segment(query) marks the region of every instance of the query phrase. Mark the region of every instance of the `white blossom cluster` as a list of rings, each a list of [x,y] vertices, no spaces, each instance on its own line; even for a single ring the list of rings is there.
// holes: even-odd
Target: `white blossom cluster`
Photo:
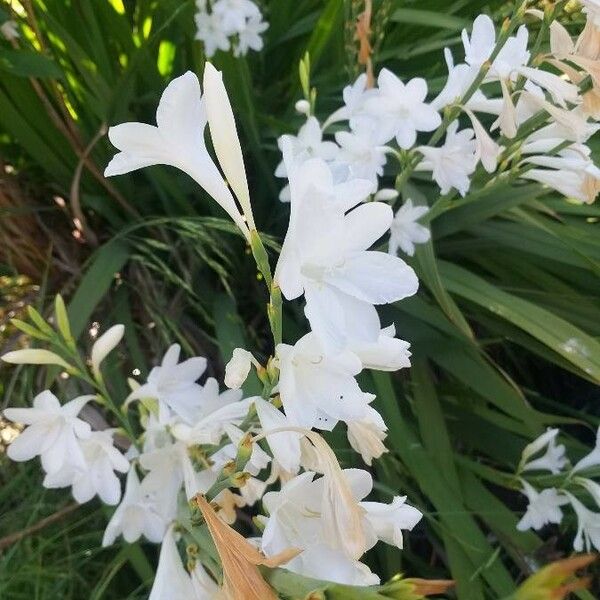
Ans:
[[[218,523],[235,523],[238,508],[261,503],[256,521],[262,535],[253,540],[254,566],[287,554],[284,567],[300,575],[352,585],[372,585],[380,580],[360,559],[379,541],[403,548],[403,532],[412,530],[423,516],[400,495],[387,504],[367,500],[374,482],[366,469],[344,469],[317,430],[330,430],[343,423],[350,444],[368,466],[385,452],[386,424],[373,405],[375,397],[361,388],[356,377],[365,369],[395,371],[410,366],[410,344],[396,337],[395,326],[382,323],[376,307],[400,301],[417,293],[418,281],[413,269],[395,254],[399,248],[410,255],[430,234],[418,221],[427,209],[407,201],[395,217],[388,203],[397,193],[378,187],[389,154],[430,172],[444,194],[453,189],[465,195],[477,164],[492,174],[500,161],[517,155],[522,177],[538,180],[582,201],[593,201],[600,177],[585,142],[599,126],[591,122],[596,86],[582,95],[577,78],[596,77],[586,55],[599,36],[594,2],[587,2],[588,26],[576,43],[558,25],[552,28],[552,51],[544,60],[564,72],[565,78],[532,66],[525,26],[498,45],[493,22],[486,16],[477,17],[471,33],[463,32],[465,62],[455,66],[448,51],[449,80],[437,98],[427,102],[428,84],[419,77],[405,83],[385,68],[379,74],[377,88],[368,89],[364,75],[344,91],[345,104],[321,125],[311,114],[297,136],[283,136],[279,141],[283,159],[276,173],[288,179],[289,224],[274,273],[255,223],[241,147],[230,102],[220,73],[206,63],[202,92],[198,78],[191,71],[173,80],[163,92],[156,114],[156,125],[133,122],[110,127],[109,138],[118,151],[104,172],[108,177],[159,164],[174,166],[193,178],[227,213],[247,241],[270,294],[268,315],[274,340],[273,354],[262,364],[248,349],[236,348],[225,372],[225,393],[213,377],[199,383],[207,367],[206,358],[194,357],[181,361],[179,345],[171,346],[143,383],[131,381],[132,391],[117,413],[132,444],[125,456],[114,447],[115,430],[92,431],[79,412],[93,398],[108,405],[100,364],[124,336],[122,325],[111,328],[93,345],[90,375],[83,379],[96,385],[99,396],[82,396],[63,405],[48,390],[35,398],[33,408],[6,409],[5,416],[27,426],[8,449],[9,456],[18,461],[41,455],[46,487],[72,487],[74,497],[82,503],[97,495],[107,504],[118,504],[104,535],[105,546],[121,536],[130,543],[142,537],[163,545],[150,600],[217,599],[223,592],[198,560],[182,563],[177,537],[190,521],[189,499],[206,508],[208,498],[218,507]],[[575,548],[599,546],[600,529],[594,514],[567,490],[540,491],[523,482],[531,506],[519,527],[526,528],[561,521],[561,506],[569,501],[580,519]],[[211,19],[218,19],[206,51],[233,46],[241,53],[253,44],[242,41],[241,28],[261,15],[250,0],[220,0],[200,6]],[[564,449],[555,443],[556,433],[549,432],[525,450],[520,473],[543,467],[555,472],[564,466]],[[301,300],[310,331],[297,340],[282,341],[282,301]],[[57,364],[77,375],[83,369],[46,350],[21,350],[2,357],[12,363]],[[444,146],[417,146],[417,134],[437,130],[454,108],[468,116],[472,129],[461,129],[457,118],[447,124]],[[252,555],[246,548],[222,549],[229,535],[212,536],[222,560],[225,585],[232,585],[230,553]],[[246,398],[240,390],[253,367],[264,388],[262,395]],[[475,113],[493,114],[502,137],[494,141]],[[349,122],[349,129],[335,133],[335,142],[322,139],[325,129],[338,122]],[[541,114],[544,123],[519,140],[521,126]],[[598,499],[597,483],[575,476],[572,480]],[[571,474],[600,463],[598,447]],[[372,249],[389,231],[391,254]],[[134,409],[143,431],[133,434],[127,417]],[[215,157],[208,151],[204,135],[208,124]],[[210,533],[216,525],[210,513],[202,513]],[[123,498],[117,473],[128,473]],[[485,75],[471,95],[467,94],[483,71]],[[519,146],[503,156],[517,139]],[[497,87],[503,95],[490,97]]]
[[[573,549],[579,552],[600,551],[600,483],[589,477],[584,477],[585,473],[600,466],[600,427],[597,433],[595,448],[573,466],[569,463],[564,445],[557,443],[558,429],[549,429],[524,449],[518,471],[519,475],[532,472],[548,472],[563,479],[562,485],[542,487],[541,484],[536,487],[521,477],[522,491],[528,500],[528,508],[516,527],[522,531],[530,529],[538,530],[548,524],[560,524],[563,519],[563,507],[569,504],[575,514],[578,522],[577,532],[573,542]],[[590,500],[597,510],[589,509]],[[586,500],[587,506],[582,500]]]
[[[260,269],[268,272],[270,294],[291,300],[302,297],[311,331],[292,344],[278,342],[265,367],[247,350],[237,348],[226,368],[225,382],[231,389],[221,394],[214,378],[199,384],[207,363],[201,356],[180,361],[180,346],[172,345],[144,383],[131,382],[132,391],[123,406],[128,412],[137,407],[143,431],[133,442],[126,459],[113,448],[109,431],[96,434],[108,459],[87,460],[86,473],[100,498],[118,502],[121,486],[114,490],[113,470],[128,472],[124,495],[105,531],[104,545],[113,543],[120,534],[130,543],[143,536],[163,545],[151,599],[175,597],[167,590],[186,590],[185,598],[217,598],[218,589],[199,564],[190,573],[183,568],[176,544],[176,525],[189,519],[187,500],[210,494],[223,522],[234,523],[237,508],[261,501],[264,513],[258,520],[264,533],[256,542],[266,560],[295,550],[284,567],[302,575],[353,585],[377,584],[380,579],[359,559],[380,540],[402,548],[404,530],[410,530],[423,518],[420,511],[406,503],[406,496],[397,496],[388,504],[368,501],[374,482],[366,469],[344,469],[317,430],[331,430],[339,423],[345,423],[349,442],[368,464],[385,453],[386,424],[371,404],[375,397],[361,389],[355,377],[364,369],[394,371],[410,365],[409,343],[396,338],[394,326],[382,326],[375,306],[395,302],[416,293],[419,281],[411,268],[399,258],[369,248],[391,228],[392,208],[381,202],[364,202],[373,184],[360,178],[336,183],[326,162],[318,158],[299,163],[293,160],[291,147],[283,146],[291,193],[291,216],[288,230],[273,277],[261,258],[256,259]],[[205,67],[203,96],[196,76],[189,72],[169,84],[157,109],[157,126],[129,122],[109,129],[110,141],[120,150],[105,170],[109,176],[160,163],[178,167],[193,178],[227,211],[259,258],[260,236],[255,228],[243,161],[232,110],[220,75],[209,62]],[[37,399],[31,409],[8,409],[6,416],[29,426],[12,444],[9,454],[17,460],[28,460],[40,447],[45,468],[57,472],[64,464],[45,458],[46,449],[61,448],[61,457],[83,455],[90,429],[77,416],[84,398],[61,406],[54,397],[51,403]],[[262,397],[244,398],[240,390],[253,365],[266,387]],[[49,359],[43,350],[25,350],[3,356],[4,361],[42,363]],[[92,370],[97,381],[101,381],[100,363],[107,352],[107,345],[92,350]],[[240,473],[228,474],[249,442],[252,447]],[[218,165],[208,152],[203,137],[208,123]],[[53,478],[54,485],[70,485],[68,475]],[[93,494],[75,496],[85,501]],[[112,349],[119,340],[112,336]]]
[[[249,50],[260,51],[263,47],[262,35],[268,27],[268,23],[264,21],[259,7],[251,0],[196,0],[197,11],[195,16],[196,30],[196,39],[203,41],[206,56],[210,58],[219,50],[226,51],[232,50],[236,57],[247,55]]]
[[[593,202],[600,188],[600,170],[593,163],[587,141],[600,127],[600,80],[597,67],[600,56],[600,32],[598,3],[588,0],[584,2],[589,22],[576,42],[557,20],[550,25],[551,48],[549,53],[534,57],[528,49],[530,38],[527,27],[523,25],[501,45],[492,20],[486,14],[476,17],[471,32],[463,30],[464,61],[456,65],[450,49],[445,49],[448,77],[440,94],[428,100],[428,82],[418,77],[405,82],[386,68],[380,70],[375,87],[369,87],[367,75],[363,74],[343,90],[343,105],[326,118],[322,124],[311,112],[311,102],[301,99],[295,108],[307,117],[296,135],[285,135],[279,140],[280,147],[288,146],[292,161],[299,163],[318,157],[329,165],[335,184],[358,178],[370,181],[375,199],[393,200],[397,195],[391,190],[379,188],[389,157],[396,157],[400,164],[395,171],[401,175],[407,164],[406,157],[414,158],[416,171],[430,172],[441,194],[457,193],[464,197],[469,191],[472,177],[479,164],[490,176],[498,171],[499,161],[516,165],[519,177],[545,184],[567,197],[588,203]],[[410,200],[397,214],[390,234],[390,252],[401,250],[412,256],[415,244],[429,240],[429,231],[417,222],[428,210],[424,207],[415,208]],[[442,145],[417,144],[418,134],[436,131],[441,125],[446,137]],[[284,160],[277,168],[275,175],[286,178],[289,166]],[[282,201],[290,201],[290,189],[286,185],[279,196]],[[579,87],[586,78],[591,78],[591,88],[583,93]],[[548,65],[560,74],[531,65],[537,63]],[[492,121],[489,132],[482,122],[481,115]],[[465,116],[471,127],[464,127],[459,117]],[[544,18],[542,13],[533,9],[532,17]],[[348,128],[340,128],[340,123],[347,123]]]

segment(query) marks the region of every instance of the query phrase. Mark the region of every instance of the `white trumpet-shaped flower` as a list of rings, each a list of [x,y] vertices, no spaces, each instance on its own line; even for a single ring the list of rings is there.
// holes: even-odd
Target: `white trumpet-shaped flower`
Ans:
[[[566,450],[563,444],[556,444],[556,439],[559,433],[559,429],[548,429],[547,431],[525,447],[522,453],[519,469],[520,472],[539,470],[547,470],[556,475],[564,468],[568,461],[565,455]],[[539,454],[542,450],[546,450],[541,457]],[[534,458],[537,454],[539,458]]]
[[[453,187],[464,197],[470,188],[470,177],[475,170],[478,162],[477,149],[477,143],[472,129],[464,129],[458,132],[459,121],[455,121],[448,126],[444,145],[437,147],[422,146],[417,148],[424,158],[416,168],[421,171],[431,171],[433,179],[439,185],[441,194],[447,194]]]
[[[527,481],[521,480],[523,488],[522,492],[527,496],[528,502],[527,510],[517,525],[517,530],[524,531],[531,529],[538,530],[550,523],[557,524],[561,523],[563,516],[561,507],[569,502],[567,497],[554,488],[550,488],[544,489],[540,492],[536,491]]]
[[[429,132],[437,128],[441,123],[441,118],[438,112],[430,105],[425,102],[428,90],[426,81],[421,78],[414,78],[405,84],[389,70],[383,68],[378,75],[378,93],[366,101],[367,112],[379,115],[382,134],[386,142],[394,138],[402,149],[409,149],[415,144],[417,132]]]
[[[59,399],[47,389],[35,397],[32,408],[6,408],[3,415],[10,420],[28,426],[12,441],[7,450],[7,455],[14,461],[26,461],[40,455],[44,470],[48,473],[55,473],[68,465],[86,465],[81,447],[81,440],[90,436],[91,430],[90,425],[77,417],[85,404],[95,397],[91,395],[80,396],[61,406]]]
[[[348,469],[341,471],[338,466],[338,483],[326,469],[325,476],[315,479],[315,473],[309,471],[297,476],[286,483],[279,492],[268,492],[262,500],[269,515],[261,542],[262,549],[268,555],[276,554],[283,547],[295,547],[303,549],[302,553],[286,565],[287,569],[311,577],[325,577],[329,580],[355,585],[371,585],[377,582],[377,577],[368,571],[357,559],[379,540],[401,547],[403,543],[402,530],[410,530],[420,521],[422,514],[417,510],[405,504],[405,498],[398,497],[390,504],[371,502],[361,502],[371,491],[373,484],[372,478],[367,472],[356,469]],[[354,505],[362,533],[359,547],[347,546],[352,533],[349,521],[343,519],[344,510],[334,517],[332,511],[341,501],[337,484],[347,487],[346,493],[351,497],[345,499]],[[332,522],[341,517],[339,531]]]
[[[134,390],[128,397],[128,402],[135,399],[152,398],[157,399],[159,404],[159,418],[162,423],[168,421],[171,415],[171,411],[190,424],[195,422],[203,389],[200,385],[196,383],[205,370],[207,365],[206,359],[202,357],[194,357],[179,363],[180,348],[179,344],[173,344],[166,352],[160,365],[153,368],[148,377],[147,382]]]
[[[370,369],[382,371],[396,371],[402,368],[407,368],[411,366],[410,359],[411,355],[409,343],[395,337],[396,333],[395,325],[393,324],[381,330],[376,342],[363,342],[354,340],[349,343],[348,347],[360,360],[364,369]]]
[[[134,122],[125,123],[109,128],[109,139],[120,152],[112,159],[105,171],[106,176],[120,175],[145,167],[160,164],[173,166],[187,173],[226,211],[244,234],[249,238],[249,230],[226,183],[205,147],[204,132],[207,122],[206,100],[201,96],[200,84],[196,75],[190,71],[175,79],[167,86],[160,100],[156,115],[157,126]],[[217,129],[224,126],[219,122],[211,124],[212,137],[231,139],[232,131],[228,122],[224,133],[214,136]],[[209,90],[209,96],[220,98],[223,94],[218,90]],[[210,111],[217,117],[222,116],[222,111]],[[241,175],[237,173],[232,184],[236,184]],[[209,79],[206,84],[211,85],[213,80]],[[227,172],[232,164],[227,163]]]
[[[576,498],[572,494],[565,492],[574,511],[575,511],[578,521],[578,529],[573,544],[573,548],[578,552],[589,552],[593,550],[600,551],[600,513],[592,511],[585,506]]]
[[[289,135],[281,136],[278,141],[279,148],[284,152],[284,159],[280,162],[275,171],[275,177],[289,177],[288,168],[288,162],[300,164],[311,158],[320,158],[329,162],[336,159],[339,151],[339,148],[335,142],[323,140],[323,132],[319,121],[313,116],[309,116],[304,124],[299,130],[297,136]],[[289,197],[286,196],[285,200],[289,201]]]
[[[231,46],[231,42],[226,31],[224,30],[220,16],[212,12],[205,10],[200,10],[195,14],[196,32],[195,38],[203,43],[205,53],[208,58],[212,58],[217,50],[228,51]]]
[[[473,24],[470,37],[466,29],[462,30],[462,38],[465,54],[465,62],[472,67],[479,68],[490,58],[495,46],[496,40],[496,34],[494,24],[489,16],[481,14],[475,20]]]
[[[544,167],[544,169],[529,169],[523,173],[523,177],[547,185],[567,197],[573,198],[588,204],[593,203],[600,190],[600,170],[593,162],[590,157],[591,151],[587,146],[576,144],[560,151],[554,156],[541,155],[529,156],[524,162]]]
[[[218,382],[213,378],[209,378],[203,386],[195,407],[193,419],[185,422],[176,420],[172,425],[171,430],[175,437],[189,444],[217,444],[225,432],[225,428],[227,424],[240,425],[247,415],[251,400],[242,400],[242,390],[230,390],[220,393]]]
[[[366,73],[362,73],[357,78],[354,83],[345,87],[342,93],[344,106],[334,112],[325,122],[323,128],[325,129],[332,124],[341,121],[350,121],[352,124],[355,117],[363,118],[367,116],[370,118],[375,118],[372,113],[367,113],[365,109],[365,104],[368,99],[373,97],[377,94],[377,90],[368,88],[368,78]]]
[[[340,350],[352,339],[376,342],[380,331],[379,319],[374,305],[390,303],[412,295],[417,291],[418,281],[414,272],[404,261],[384,253],[367,250],[388,230],[393,219],[392,209],[383,203],[371,202],[344,213],[359,202],[365,189],[360,190],[362,180],[347,182],[343,187],[349,190],[348,196],[339,200],[324,192],[322,181],[328,181],[333,189],[331,172],[323,160],[313,159],[298,166],[287,160],[288,152],[284,151],[284,156],[288,165],[291,193],[291,212],[289,226],[275,273],[275,279],[286,299],[291,300],[304,294],[306,302],[305,313],[313,330],[328,349]],[[320,182],[321,188],[312,182]]]
[[[367,532],[372,538],[373,546],[378,540],[401,549],[403,548],[403,531],[410,531],[421,521],[423,514],[417,509],[406,503],[406,497],[395,496],[390,504],[374,502],[361,502],[360,506],[366,511],[365,518],[368,525]]]
[[[327,355],[318,337],[311,332],[300,339],[294,346],[279,344],[276,349],[276,355],[279,361],[280,375],[279,390],[286,416],[292,424],[309,429],[316,427],[322,429],[331,430],[338,421],[357,420],[365,416],[367,404],[363,393],[357,383],[355,377],[362,369],[362,364],[356,355],[347,350]]]
[[[399,249],[408,255],[413,257],[415,250],[415,244],[427,243],[431,236],[429,229],[417,222],[430,210],[425,206],[414,206],[411,199],[407,199],[400,209],[396,213],[391,224],[390,230],[389,251],[390,254],[396,255]]]
[[[383,170],[387,160],[386,153],[389,149],[382,145],[383,140],[379,135],[379,124],[370,118],[358,121],[351,132],[341,131],[335,134],[335,138],[340,147],[337,159],[339,163],[348,167],[351,178],[367,180],[373,182],[374,187],[377,187],[378,177],[383,175]]]
[[[360,454],[366,464],[370,466],[373,460],[378,458],[388,451],[383,442],[387,436],[387,427],[380,414],[370,406],[366,409],[366,415],[359,420],[347,422],[347,434],[348,440],[351,446],[356,452]],[[369,402],[376,397],[371,396]]]
[[[102,545],[107,546],[112,544],[121,533],[127,542],[132,543],[139,539],[142,535],[152,542],[157,543],[161,542],[164,536],[168,525],[174,517],[175,513],[172,506],[164,502],[164,490],[162,486],[151,480],[145,479],[140,483],[136,470],[132,467],[129,471],[127,478],[125,492],[121,502],[115,511],[108,524],[103,537]]]
[[[268,492],[263,498],[263,504],[269,516],[265,521],[265,527],[261,540],[261,549],[268,556],[274,556],[286,548],[295,547],[304,550],[284,566],[287,570],[306,576],[353,585],[373,585],[379,583],[379,578],[363,564],[345,554],[343,550],[335,545],[335,541],[326,535],[322,514],[324,498],[324,477],[315,480],[315,473],[308,471],[297,476],[285,483],[279,492]],[[362,477],[354,477],[355,470],[346,470],[345,474],[356,498],[365,496],[369,490]]]
[[[122,323],[111,327],[98,338],[93,344],[91,354],[91,361],[93,372],[97,377],[100,373],[100,366],[102,362],[115,347],[119,344],[123,337],[125,329]]]
[[[89,501],[96,495],[107,505],[117,505],[121,497],[121,484],[115,472],[126,473],[129,469],[129,461],[113,446],[113,437],[115,430],[94,431],[85,439],[81,440],[80,445],[84,460],[84,464],[68,463],[59,471],[47,474],[43,483],[44,487],[51,488],[59,488],[71,486],[73,496],[78,503],[82,504]]]

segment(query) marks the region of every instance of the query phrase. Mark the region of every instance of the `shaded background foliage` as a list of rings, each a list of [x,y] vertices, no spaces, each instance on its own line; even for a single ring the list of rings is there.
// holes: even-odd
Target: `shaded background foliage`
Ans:
[[[572,522],[543,534],[517,532],[515,526],[525,506],[511,474],[524,445],[549,425],[561,425],[569,434],[569,452],[576,458],[587,450],[599,423],[600,339],[600,207],[571,204],[533,183],[496,186],[448,203],[432,222],[432,242],[420,247],[411,263],[423,283],[417,296],[384,310],[384,323],[394,322],[400,337],[412,342],[413,368],[395,375],[365,375],[361,385],[377,394],[376,404],[389,426],[389,453],[374,464],[377,494],[386,501],[400,489],[427,517],[409,538],[404,551],[382,546],[369,554],[369,563],[384,579],[402,570],[417,577],[455,577],[459,597],[471,600],[506,597],[535,566],[570,553]],[[119,371],[145,373],[171,340],[180,342],[186,352],[207,355],[217,377],[235,345],[256,348],[265,356],[270,352],[264,309],[266,299],[247,249],[214,203],[184,174],[159,166],[106,182],[101,173],[113,151],[104,133],[107,125],[129,120],[152,122],[160,93],[170,79],[188,69],[201,73],[204,60],[201,45],[194,41],[193,2],[176,0],[26,0],[11,3],[26,27],[17,48],[0,41],[0,330],[6,350],[23,343],[8,321],[31,302],[43,311],[58,290],[68,298],[74,332],[85,348],[95,332],[119,321],[127,326],[125,345],[112,366],[114,390],[124,395],[127,387]],[[261,5],[269,24],[264,51],[241,59],[218,53],[213,62],[224,74],[242,139],[257,223],[277,244],[285,230],[289,210],[276,199],[282,182],[272,176],[279,159],[276,138],[301,126],[293,105],[301,94],[296,65],[308,51],[317,90],[317,116],[325,116],[340,104],[341,88],[358,74],[353,24],[363,5],[360,0],[264,0]],[[66,507],[68,512],[42,530],[0,550],[0,598],[144,598],[156,559],[156,547],[139,543],[105,551],[99,548],[107,512],[94,502],[71,512],[64,491],[42,490],[37,464],[13,465],[0,452],[0,537],[26,528]],[[404,78],[423,75],[436,93],[446,80],[441,50],[448,45],[460,57],[460,32],[479,12],[489,12],[498,24],[513,9],[510,1],[374,0],[375,69],[385,65]],[[49,376],[37,370],[1,368],[3,406],[26,404]],[[401,193],[434,204],[438,190],[425,176],[416,176]],[[285,315],[284,335],[291,338],[307,327],[299,305],[291,304]],[[579,32],[583,19],[575,3],[568,3],[561,20]],[[346,466],[352,460],[342,431],[330,437]],[[75,382],[61,380],[61,395],[75,395]]]

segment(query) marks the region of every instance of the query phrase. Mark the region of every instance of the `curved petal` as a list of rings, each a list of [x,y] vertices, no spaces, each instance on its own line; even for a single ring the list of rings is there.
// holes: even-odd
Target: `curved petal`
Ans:
[[[388,304],[413,295],[418,291],[418,280],[412,268],[399,258],[386,253],[374,251],[359,252],[347,260],[343,266],[332,271],[326,275],[326,282],[348,295],[373,304]]]

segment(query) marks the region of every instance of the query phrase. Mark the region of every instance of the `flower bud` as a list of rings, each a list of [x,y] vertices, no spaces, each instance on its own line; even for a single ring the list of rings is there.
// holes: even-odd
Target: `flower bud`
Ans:
[[[251,353],[241,348],[236,348],[233,352],[232,357],[225,367],[225,374],[224,381],[226,386],[231,389],[239,389],[243,385],[249,374],[253,360],[253,357]]]
[[[299,113],[307,116],[310,115],[310,104],[307,100],[303,99],[298,101],[297,101],[295,105],[295,110]]]
[[[92,368],[95,376],[97,377],[100,372],[100,365],[106,357],[119,343],[123,337],[124,333],[124,327],[121,323],[110,328],[96,340],[92,348],[91,357]]]
[[[6,353],[0,358],[5,362],[15,364],[36,364],[40,365],[44,364],[53,365],[57,365],[70,370],[73,367],[58,355],[50,351],[42,349],[24,349]]]
[[[385,188],[380,190],[375,194],[374,199],[376,201],[383,201],[383,202],[395,200],[399,196],[399,192],[394,189]]]

